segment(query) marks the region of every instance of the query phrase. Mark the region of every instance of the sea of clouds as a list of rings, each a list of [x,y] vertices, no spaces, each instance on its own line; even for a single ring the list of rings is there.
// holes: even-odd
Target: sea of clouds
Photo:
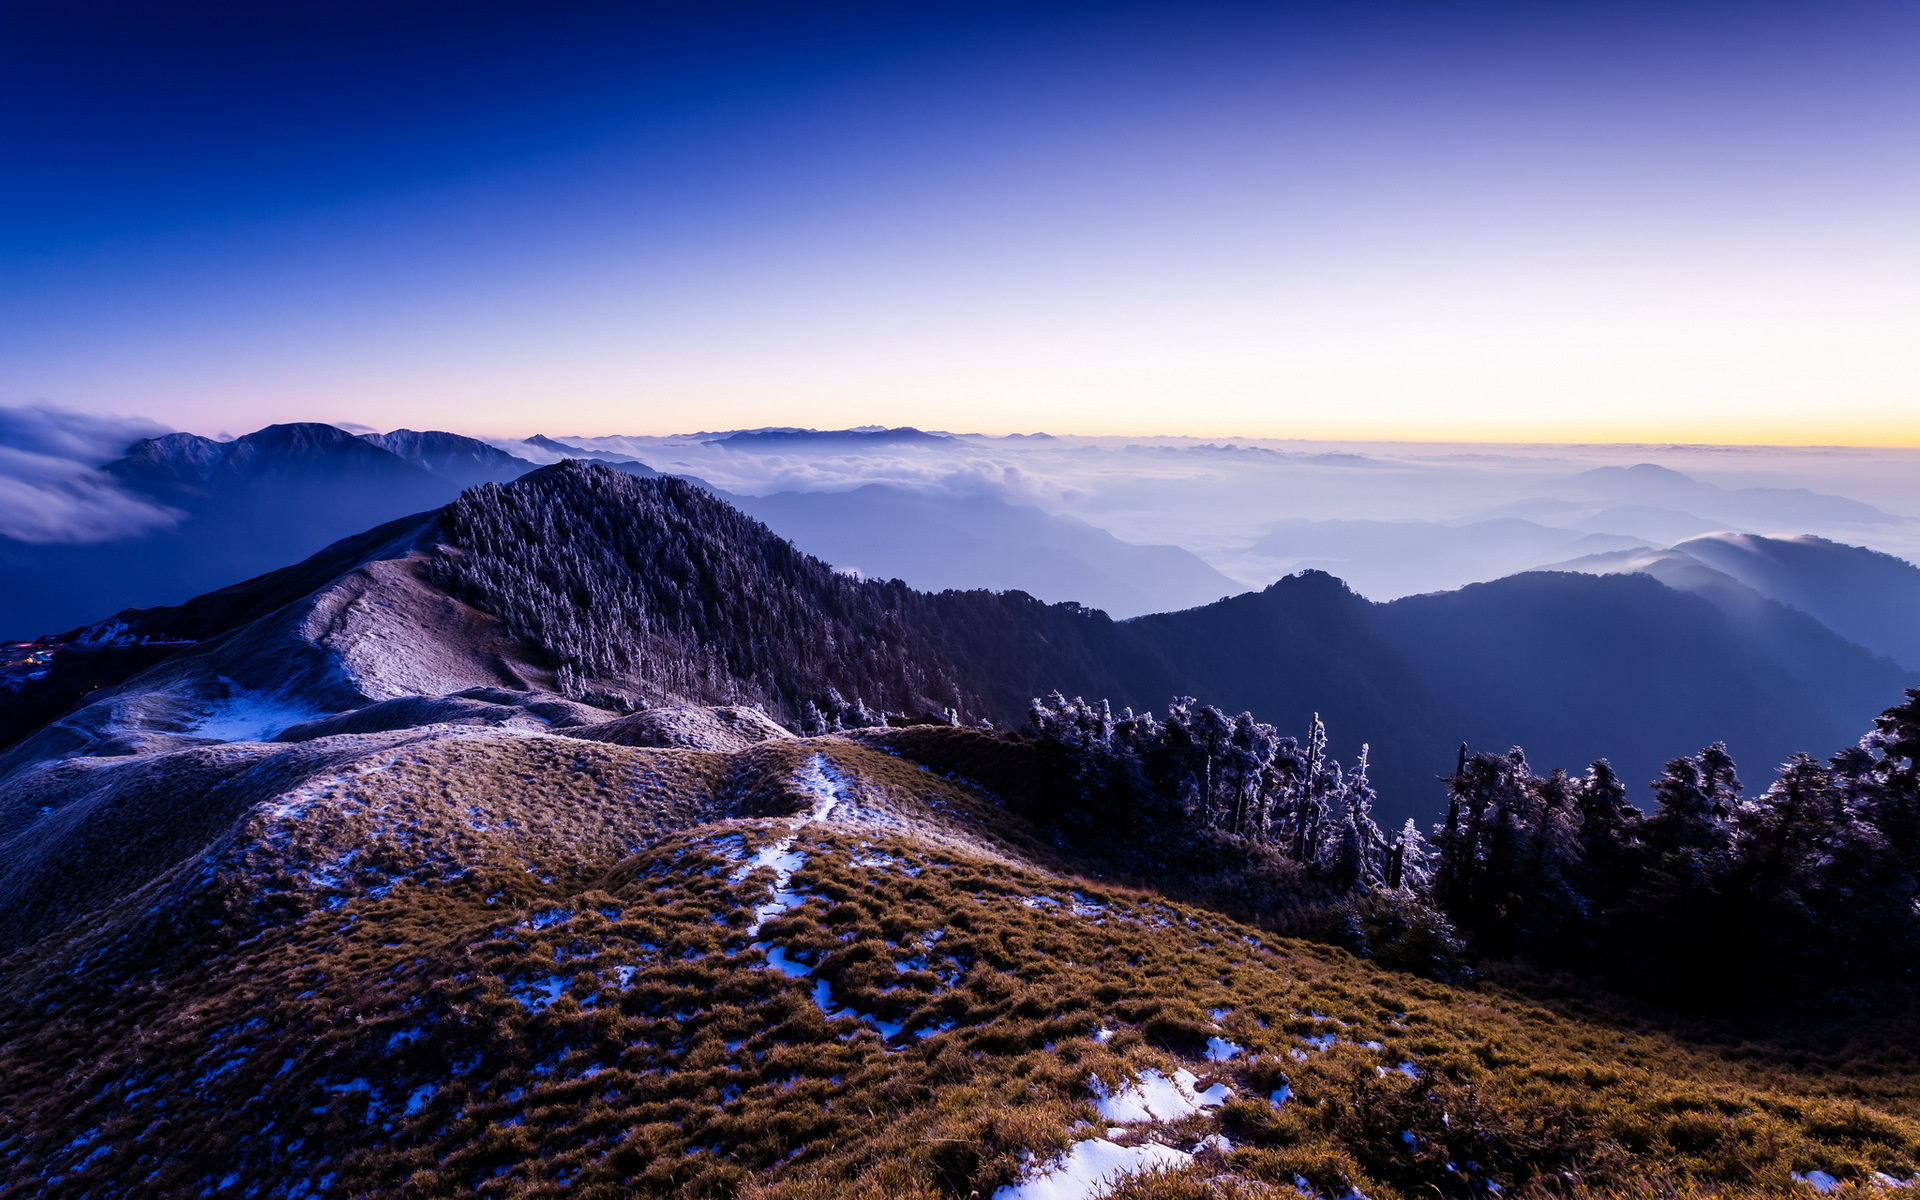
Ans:
[[[989,495],[1087,521],[1131,542],[1182,545],[1249,587],[1310,566],[1330,570],[1376,600],[1438,589],[1637,546],[1662,547],[1711,532],[1822,536],[1920,560],[1920,451],[1831,447],[1324,443],[1262,439],[954,437],[942,442],[860,447],[829,443],[732,450],[719,435],[674,437],[612,436],[560,438],[569,444],[637,459],[663,471],[693,475],[738,494],[846,490],[872,483],[954,497]]]
[[[0,535],[29,543],[87,543],[137,535],[175,524],[182,515],[127,491],[98,467],[123,456],[130,443],[169,431],[165,427],[147,419],[78,412],[50,406],[0,407]]]

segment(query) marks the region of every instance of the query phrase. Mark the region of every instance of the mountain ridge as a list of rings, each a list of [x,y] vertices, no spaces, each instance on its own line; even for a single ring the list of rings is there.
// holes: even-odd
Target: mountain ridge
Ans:
[[[394,524],[295,570],[215,593],[179,610],[126,614],[89,636],[137,641],[190,623],[213,638],[151,671],[152,697],[140,699],[138,678],[102,692],[10,762],[96,739],[103,745],[175,744],[250,704],[261,719],[304,720],[406,694],[441,695],[487,686],[568,694],[612,711],[677,704],[762,704],[776,720],[807,727],[884,711],[1020,724],[1032,697],[1056,690],[1153,710],[1184,694],[1293,729],[1322,715],[1343,758],[1368,741],[1388,813],[1415,812],[1459,745],[1527,744],[1557,763],[1611,753],[1628,778],[1651,779],[1666,759],[1720,739],[1750,762],[1847,739],[1911,677],[1767,600],[1763,620],[1738,621],[1709,604],[1646,579],[1524,576],[1473,590],[1372,605],[1330,576],[1311,572],[1191,610],[1120,622],[1076,604],[1045,604],[1019,592],[917,592],[898,583],[854,580],[802,552],[701,488],[677,479],[639,479],[589,464],[561,463],[504,485],[482,485],[446,509]],[[282,664],[230,660],[267,649],[300,667],[297,688],[271,685]],[[1469,629],[1479,651],[1451,657],[1435,652]],[[1622,652],[1639,644],[1662,647],[1670,663]],[[1600,684],[1606,704],[1565,704]],[[1695,630],[1689,639],[1654,636],[1673,627]],[[1648,714],[1694,714],[1672,725]],[[1809,663],[1834,668],[1810,681]]]

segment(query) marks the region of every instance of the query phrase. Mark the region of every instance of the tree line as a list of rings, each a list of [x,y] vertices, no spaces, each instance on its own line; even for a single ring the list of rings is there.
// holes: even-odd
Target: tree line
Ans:
[[[1920,939],[1920,688],[1881,715],[1865,738],[1824,760],[1797,754],[1758,790],[1747,789],[1723,744],[1667,762],[1643,811],[1604,758],[1577,775],[1558,769],[1536,773],[1522,750],[1460,754],[1444,784],[1445,814],[1424,833],[1412,820],[1389,836],[1375,824],[1365,751],[1349,769],[1327,756],[1325,730],[1316,717],[1304,740],[1182,697],[1160,718],[1055,695],[1034,702],[1029,727],[1063,803],[1083,807],[1124,796],[1159,822],[1227,834],[1291,859],[1323,893],[1332,935],[1363,953],[1444,973],[1466,958],[1505,959],[1600,976],[1613,985],[1687,1003],[1773,1005],[1869,999],[1910,989]]]

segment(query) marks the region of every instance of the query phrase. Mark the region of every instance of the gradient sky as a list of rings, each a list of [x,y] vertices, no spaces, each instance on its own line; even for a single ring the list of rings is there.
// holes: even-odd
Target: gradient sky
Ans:
[[[1279,437],[1643,440],[1920,445],[1920,7],[1909,3],[868,3],[498,3],[16,0],[0,11],[0,401],[135,413],[208,433],[297,418],[507,434],[655,433],[775,424]]]

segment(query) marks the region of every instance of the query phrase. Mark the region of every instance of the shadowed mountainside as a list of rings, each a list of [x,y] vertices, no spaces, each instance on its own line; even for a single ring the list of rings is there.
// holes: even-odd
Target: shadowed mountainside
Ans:
[[[361,438],[324,423],[273,425],[226,443],[182,432],[144,440],[101,469],[122,486],[182,515],[177,525],[135,538],[88,544],[30,544],[0,537],[0,637],[34,638],[127,606],[175,603],[224,584],[296,563],[334,542],[400,516],[442,506],[477,481],[513,479],[533,467],[484,443],[452,434],[403,431]]]
[[[1677,588],[1722,596],[1733,591],[1730,582],[1805,613],[1845,637],[1912,670],[1920,670],[1920,623],[1912,619],[1920,609],[1920,567],[1891,555],[1814,536],[1774,538],[1746,534],[1722,533],[1678,543],[1669,549],[1587,556],[1564,565],[1569,569],[1589,571],[1641,571]]]
[[[1572,763],[1610,753],[1629,782],[1652,778],[1663,760],[1723,739],[1744,762],[1764,764],[1803,748],[1845,743],[1910,677],[1769,600],[1748,620],[1645,578],[1539,574],[1376,606],[1313,571],[1202,608],[1120,622],[1078,605],[1045,605],[1019,592],[918,592],[899,583],[852,579],[807,555],[699,487],[679,479],[638,479],[600,466],[564,462],[512,484],[477,487],[448,508],[335,547],[310,562],[172,609],[125,613],[93,631],[99,637],[193,636],[202,643],[99,695],[15,757],[170,739],[311,719],[378,700],[486,687],[551,690],[616,710],[676,704],[759,704],[777,719],[803,725],[874,712],[942,712],[1018,725],[1032,696],[1058,689],[1148,710],[1182,693],[1295,730],[1322,714],[1344,758],[1368,741],[1386,815],[1421,812],[1462,739],[1483,747],[1525,744],[1543,761]]]

